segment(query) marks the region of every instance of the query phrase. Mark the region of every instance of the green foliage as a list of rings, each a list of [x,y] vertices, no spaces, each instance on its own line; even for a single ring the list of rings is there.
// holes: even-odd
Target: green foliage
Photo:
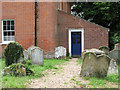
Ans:
[[[100,86],[104,86],[105,88],[105,84],[108,82],[113,82],[117,84],[118,84],[118,75],[114,74],[110,74],[112,75],[106,75],[108,76],[104,78],[90,77],[84,77],[85,80],[89,80],[90,81],[89,85],[92,85],[94,87]]]
[[[107,83],[106,82],[104,79],[100,79],[95,77],[92,77],[90,80],[90,81],[89,85],[98,86],[98,85],[103,86]]]
[[[33,71],[28,68],[28,67],[21,63],[17,63],[15,64],[16,63],[13,64],[8,67],[10,71],[8,72],[10,73],[6,73],[14,76],[24,76],[24,74],[27,75],[33,75],[35,73]]]
[[[120,2],[77,2],[76,4],[75,2],[72,10],[74,15],[79,16],[82,18],[86,19],[87,20],[95,23],[101,25],[110,29],[110,35],[109,33],[110,39],[109,37],[110,42],[109,43],[111,44],[109,44],[110,49],[113,49],[115,43],[116,44],[118,42],[120,42],[120,19],[119,21],[120,15]],[[119,36],[119,40],[118,38]]]
[[[32,65],[31,62],[31,60],[27,60],[26,65]]]
[[[78,61],[79,64],[82,64],[82,58],[79,58]]]
[[[25,83],[28,82],[29,84],[30,80],[29,82],[30,79],[34,79],[38,78],[42,76],[44,76],[43,71],[47,70],[48,69],[55,69],[59,70],[59,67],[55,67],[55,65],[59,65],[65,63],[63,62],[68,62],[65,60],[58,60],[54,59],[50,59],[48,60],[44,60],[44,66],[36,65],[31,65],[30,61],[31,62],[29,59],[26,63],[25,66],[28,66],[29,69],[33,71],[34,71],[34,75],[26,76],[22,77],[24,76],[20,77],[13,76],[7,75],[2,77],[0,80],[2,83],[2,88],[25,88]],[[5,67],[5,59],[0,59],[0,65],[2,65],[2,71]]]
[[[113,41],[111,42],[115,43],[113,44],[120,43],[120,33],[117,32],[116,34],[115,32],[112,38]]]
[[[18,43],[16,42],[12,42],[10,43],[5,47],[4,51],[5,61],[6,59],[5,63],[6,61],[6,66],[8,66],[12,64],[13,63],[17,63],[19,58],[23,55],[23,49],[24,51],[23,47]]]
[[[104,79],[110,82],[114,82],[118,83],[118,75],[114,74],[110,75],[106,75],[108,76]]]

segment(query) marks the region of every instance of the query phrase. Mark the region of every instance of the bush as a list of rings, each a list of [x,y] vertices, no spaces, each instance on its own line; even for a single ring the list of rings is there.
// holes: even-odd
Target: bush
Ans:
[[[23,56],[23,49],[24,51],[23,47],[18,43],[16,42],[12,42],[10,43],[5,47],[4,52],[5,60],[6,66],[8,66],[12,64],[13,63],[17,63],[19,58],[22,56]]]

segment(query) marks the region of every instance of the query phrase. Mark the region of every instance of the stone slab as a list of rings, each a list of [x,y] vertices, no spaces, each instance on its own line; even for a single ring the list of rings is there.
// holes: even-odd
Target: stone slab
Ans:
[[[31,62],[34,66],[35,64],[38,65],[43,65],[43,50],[37,47],[33,49],[32,48],[31,55]]]

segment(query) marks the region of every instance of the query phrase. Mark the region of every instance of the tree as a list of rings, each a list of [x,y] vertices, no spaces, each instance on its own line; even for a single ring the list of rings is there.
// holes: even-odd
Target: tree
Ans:
[[[109,42],[110,40],[109,45],[110,49],[113,49],[115,43],[116,43],[120,42],[119,39],[120,41],[119,37],[120,39],[120,2],[76,2],[72,7],[72,11],[74,15],[79,16],[82,18],[86,19],[87,20],[95,23],[101,25],[110,29],[110,33],[109,37],[110,35]]]

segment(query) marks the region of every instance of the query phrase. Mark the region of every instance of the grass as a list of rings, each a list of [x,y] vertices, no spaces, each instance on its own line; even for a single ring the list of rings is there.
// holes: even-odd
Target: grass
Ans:
[[[99,87],[97,86],[104,87],[108,87],[105,85],[109,82],[111,82],[115,84],[116,85],[118,85],[118,75],[114,74],[110,75],[108,73],[107,77],[103,78],[91,77],[84,77],[85,80],[89,80],[90,81],[88,85],[90,85],[94,88]]]
[[[34,79],[38,78],[42,76],[44,76],[43,71],[50,69],[58,69],[56,70],[61,69],[59,67],[55,67],[55,65],[59,65],[64,63],[65,62],[67,61],[65,60],[60,60],[52,59],[50,60],[44,60],[44,65],[43,66],[37,65],[29,65],[29,68],[35,72],[35,75],[33,76],[24,76],[18,77],[7,75],[2,77],[2,80],[1,78],[0,82],[2,82],[2,88],[25,88],[24,83],[26,82],[31,83],[29,81],[30,79]],[[4,59],[0,59],[0,67],[2,64],[2,70],[0,72],[5,68],[5,60]]]
[[[90,81],[88,84],[89,85],[93,88],[102,87],[106,88],[107,86],[108,88],[107,83],[115,83],[113,84],[118,85],[118,81],[120,81],[118,78],[118,75],[116,74],[108,74],[107,77],[103,78],[91,77],[84,77],[84,80],[86,80]],[[79,85],[80,85],[82,84],[78,81],[74,79],[76,78],[72,78],[73,82],[74,81]],[[81,64],[82,64],[82,60],[83,59],[79,58],[78,63]],[[120,70],[120,65],[118,65],[118,70]],[[85,85],[84,84],[84,86],[85,86]],[[87,85],[87,84],[86,84],[86,85]]]
[[[82,58],[79,58],[77,62],[79,63],[77,64],[82,64]]]

